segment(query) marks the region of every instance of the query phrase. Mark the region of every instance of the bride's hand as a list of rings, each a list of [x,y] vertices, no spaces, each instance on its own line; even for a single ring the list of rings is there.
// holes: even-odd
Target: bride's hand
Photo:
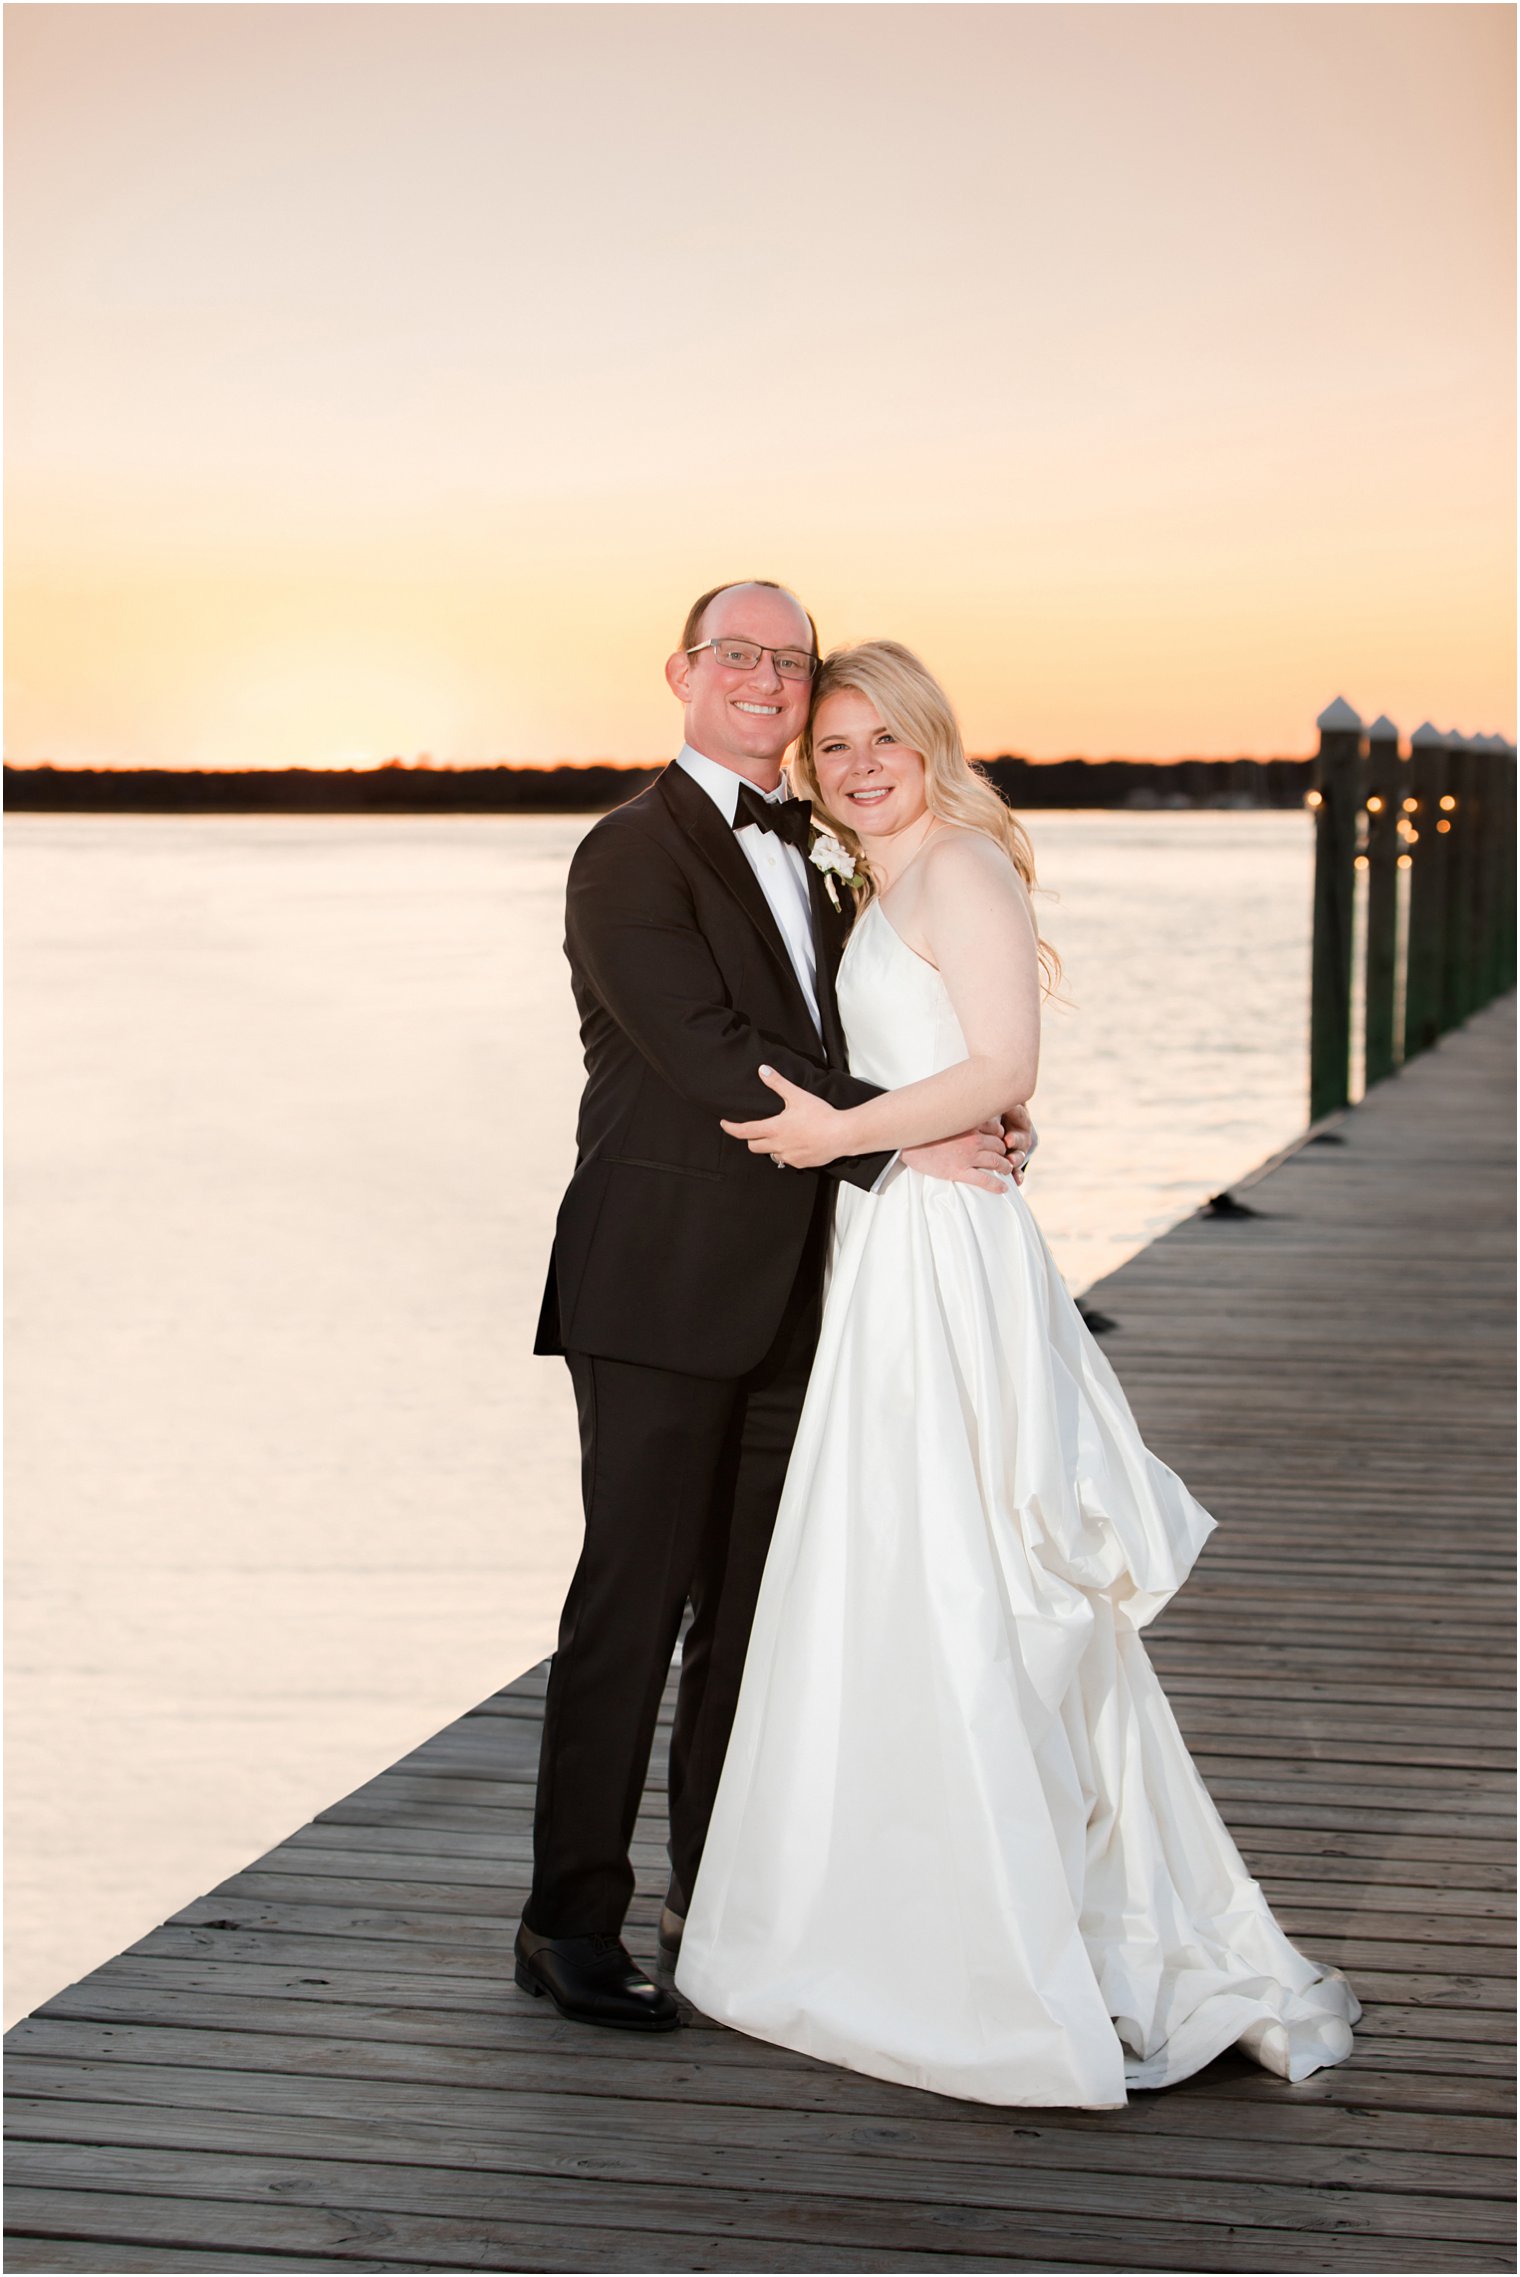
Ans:
[[[778,1165],[798,1169],[814,1168],[831,1161],[849,1150],[843,1135],[845,1113],[766,1066],[759,1067],[760,1078],[782,1099],[782,1111],[768,1118],[747,1122],[720,1121],[727,1135],[745,1142],[752,1153],[770,1156]]]

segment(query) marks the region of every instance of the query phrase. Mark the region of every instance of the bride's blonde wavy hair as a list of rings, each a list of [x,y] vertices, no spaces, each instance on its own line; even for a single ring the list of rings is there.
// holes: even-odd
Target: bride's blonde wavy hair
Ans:
[[[832,694],[849,689],[872,702],[886,728],[923,759],[925,800],[930,812],[946,821],[981,832],[1002,848],[1031,893],[1037,888],[1034,857],[1026,832],[991,782],[969,763],[955,714],[945,691],[912,652],[893,640],[871,640],[832,650],[815,675],[807,726],[799,740],[790,769],[796,791],[811,799],[820,817],[854,857],[862,883],[857,893],[862,908],[878,891],[860,841],[848,822],[829,810],[818,779],[812,728],[821,704]],[[1062,969],[1055,949],[1039,937],[1038,952],[1047,992],[1054,993]]]

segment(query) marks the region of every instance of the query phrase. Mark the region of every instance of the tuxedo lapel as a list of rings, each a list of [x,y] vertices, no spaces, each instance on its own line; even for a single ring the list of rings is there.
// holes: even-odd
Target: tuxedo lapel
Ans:
[[[835,977],[850,924],[842,906],[844,889],[835,885],[841,896],[841,907],[835,908],[823,875],[810,860],[806,863],[814,945],[816,985],[824,1044],[829,1063],[844,1070],[848,1065],[847,1052],[835,992]]]
[[[659,788],[683,833],[708,861],[759,932],[765,945],[792,986],[811,1030],[812,1021],[788,951],[765,893],[733,830],[703,788],[674,763],[659,777]],[[810,879],[818,875],[808,864]]]

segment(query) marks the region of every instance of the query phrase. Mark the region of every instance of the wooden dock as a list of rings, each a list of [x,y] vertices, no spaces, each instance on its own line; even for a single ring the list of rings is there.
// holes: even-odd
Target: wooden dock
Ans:
[[[1089,1301],[1116,1323],[1105,1339],[1150,1441],[1222,1520],[1193,1580],[1149,1635],[1203,1773],[1293,1937],[1349,1972],[1367,2008],[1352,2062],[1292,2089],[1231,2054],[1185,2085],[1109,2114],[992,2110],[871,2082],[704,2024],[648,2042],[571,2026],[513,1989],[509,1951],[526,1881],[543,1669],[531,1671],[11,2032],[9,2268],[20,2270],[1034,2271],[1494,2271],[1512,2269],[1511,1766],[1513,998],[1492,1007],[1234,1192],[1257,1215],[1196,1215],[1101,1284]],[[642,1818],[632,1946],[650,1959],[664,1866],[659,1765]]]

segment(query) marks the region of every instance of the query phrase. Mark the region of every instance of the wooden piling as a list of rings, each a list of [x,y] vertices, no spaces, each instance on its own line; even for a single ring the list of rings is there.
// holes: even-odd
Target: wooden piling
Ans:
[[[1442,1032],[1460,1024],[1477,1005],[1478,944],[1474,936],[1478,896],[1478,805],[1479,761],[1473,738],[1454,732],[1447,737],[1447,769],[1436,826],[1446,870],[1442,972]]]
[[[1489,996],[1500,994],[1515,982],[1511,955],[1515,884],[1515,773],[1513,748],[1498,734],[1486,738],[1489,750],[1488,813],[1489,876],[1491,901],[1488,956],[1486,968]]]
[[[1368,887],[1365,1007],[1365,1085],[1367,1089],[1393,1072],[1396,1064],[1397,859],[1400,843],[1396,826],[1407,768],[1400,759],[1397,727],[1382,715],[1368,729],[1368,770],[1366,862]]]
[[[1501,909],[1500,880],[1497,863],[1502,827],[1502,777],[1494,737],[1484,734],[1469,738],[1474,775],[1474,817],[1473,891],[1470,912],[1470,1004],[1475,1011],[1491,1000],[1498,986],[1498,941]]]
[[[1358,713],[1339,696],[1319,716],[1320,746],[1309,801],[1315,817],[1316,845],[1311,972],[1310,1117],[1316,1120],[1349,1104],[1354,873],[1357,814],[1360,802],[1362,724]]]
[[[1495,923],[1495,996],[1515,986],[1515,746],[1496,737],[1500,773],[1494,802],[1497,809],[1497,851],[1494,871],[1501,886],[1497,890],[1497,917]]]
[[[1445,942],[1446,871],[1444,838],[1436,829],[1448,766],[1445,734],[1426,720],[1411,735],[1411,788],[1404,801],[1404,845],[1412,857],[1404,1037],[1405,1061],[1435,1044],[1443,1025],[1443,973]]]

